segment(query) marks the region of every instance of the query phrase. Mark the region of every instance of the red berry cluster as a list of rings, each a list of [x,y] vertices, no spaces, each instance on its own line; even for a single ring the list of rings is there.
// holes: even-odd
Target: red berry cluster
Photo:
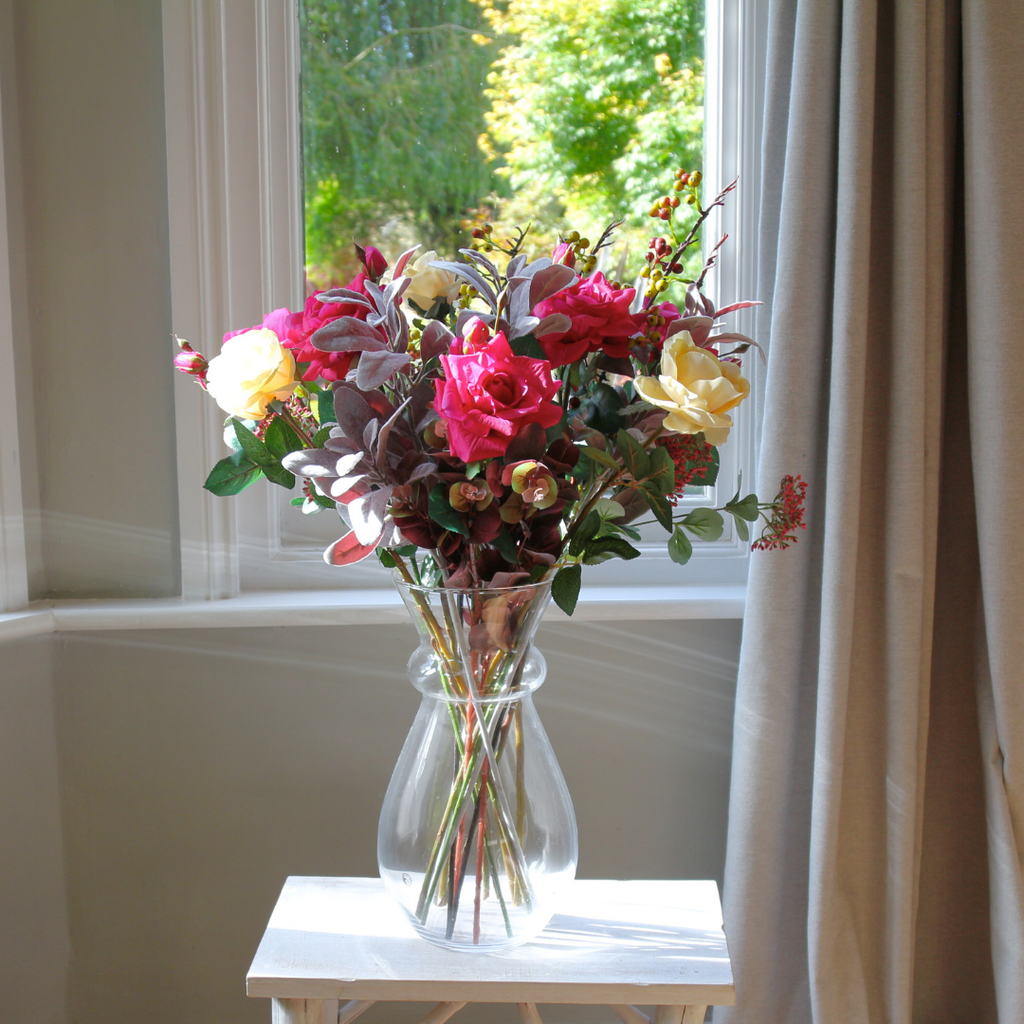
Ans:
[[[807,529],[803,520],[805,498],[808,484],[799,475],[795,477],[788,475],[782,478],[779,492],[772,504],[772,515],[759,538],[752,544],[752,548],[760,550],[782,550],[796,542],[795,529]]]
[[[705,441],[697,441],[693,435],[670,434],[658,438],[657,444],[669,452],[675,467],[675,485],[672,493],[668,497],[674,506],[683,495],[685,487],[691,484],[701,485],[706,478],[706,471],[710,467],[713,456],[713,446]]]

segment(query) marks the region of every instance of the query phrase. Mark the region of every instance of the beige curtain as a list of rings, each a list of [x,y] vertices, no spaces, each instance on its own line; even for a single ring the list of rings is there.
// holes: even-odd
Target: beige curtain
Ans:
[[[801,473],[810,483],[808,529],[789,552],[754,555],[738,686],[724,900],[739,1005],[714,1017],[741,1024],[909,1022],[1022,1024],[1024,1009],[1024,328],[1024,2],[1014,0],[771,0],[763,180],[761,337],[768,340],[758,492],[772,493],[783,473]]]

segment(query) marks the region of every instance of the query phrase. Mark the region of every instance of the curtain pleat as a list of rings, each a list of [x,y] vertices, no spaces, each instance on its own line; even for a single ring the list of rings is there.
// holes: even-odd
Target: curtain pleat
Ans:
[[[1010,335],[1013,295],[1024,296],[1024,149],[1024,10],[1005,17],[995,0],[965,4],[963,33],[957,1],[779,0],[771,4],[762,192],[761,335],[768,343],[758,490],[770,494],[785,472],[809,479],[808,530],[795,549],[753,556],[737,694],[725,896],[726,925],[736,973],[738,1006],[719,1016],[739,1022],[973,1021],[997,999],[999,1024],[1024,1021],[1022,903],[1024,665],[1024,471],[1011,455],[1024,427],[1024,347]],[[963,934],[940,932],[957,922]]]

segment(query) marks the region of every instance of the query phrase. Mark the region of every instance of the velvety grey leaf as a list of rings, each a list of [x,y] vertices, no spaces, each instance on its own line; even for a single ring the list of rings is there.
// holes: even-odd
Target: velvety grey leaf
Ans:
[[[436,472],[437,468],[433,462],[429,461],[425,461],[420,463],[413,469],[408,478],[407,482],[411,483],[425,478]]]
[[[552,264],[533,274],[530,285],[530,298],[531,308],[536,306],[541,301],[563,290],[575,281],[577,275],[573,269],[563,264]]]
[[[366,424],[374,417],[374,411],[364,396],[354,385],[347,382],[339,382],[334,388],[334,405],[337,422],[346,437],[354,442],[361,442]]]
[[[411,278],[402,277],[396,275],[386,289],[384,295],[386,301],[395,306],[399,305],[405,292],[411,284]]]
[[[340,458],[336,459],[335,468],[335,475],[339,477],[343,477],[347,475],[359,465],[363,461],[364,453],[360,451],[345,455]]]
[[[546,269],[552,265],[552,260],[547,257],[540,257],[528,263],[524,263],[517,272],[515,276],[529,279],[541,271]]]
[[[521,253],[509,261],[506,270],[506,278],[510,280],[519,276],[527,261],[527,256]]]
[[[522,277],[509,280],[506,293],[507,299],[507,316],[514,330],[523,319],[531,315],[532,307],[529,300],[529,280]]]
[[[379,428],[379,422],[376,418],[372,418],[366,425],[363,432],[363,440],[364,450],[368,452],[373,450],[376,440]]]
[[[667,329],[667,336],[670,337],[682,331],[688,331],[692,334],[696,332],[710,332],[714,322],[711,318],[702,316],[691,316],[681,318],[670,323]]]
[[[357,369],[356,384],[362,391],[370,391],[378,387],[397,372],[410,364],[410,356],[406,353],[399,353],[387,351],[379,352],[364,352],[360,357]]]
[[[511,326],[511,339],[514,340],[530,335],[535,334],[535,329],[540,323],[539,319],[535,316],[531,314],[514,319]]]
[[[324,449],[305,449],[285,455],[281,462],[285,469],[295,474],[307,477],[332,477],[336,475],[335,468],[338,460],[336,454]]]
[[[433,261],[428,265],[432,267],[446,270],[469,281],[484,298],[488,303],[492,311],[497,311],[497,300],[493,289],[478,271],[467,264],[445,261]]]
[[[533,332],[538,338],[553,334],[567,332],[571,327],[571,320],[566,314],[560,313],[554,313],[544,317],[535,328]]]
[[[421,247],[418,243],[417,245],[405,251],[401,254],[396,262],[393,274],[393,280],[402,276],[405,268],[410,258],[415,251]]]
[[[378,312],[385,313],[386,307],[383,290],[376,284],[368,280],[364,281],[364,287],[374,304]]]
[[[339,455],[348,454],[360,450],[358,446],[352,441],[341,434],[340,429],[336,427],[334,432],[324,443],[322,447]]]
[[[394,489],[394,486],[387,486],[368,493],[349,503],[348,510],[353,530],[360,543],[366,544],[375,542],[383,532],[385,516],[388,502]]]
[[[491,280],[494,282],[500,281],[500,273],[495,265],[487,258],[477,251],[469,248],[461,248],[459,253],[484,268]]]
[[[352,474],[339,475],[331,484],[331,491],[341,495],[353,490],[359,493],[368,492],[371,485],[366,473],[350,473]]]
[[[330,352],[349,351],[375,351],[385,348],[386,344],[379,331],[368,323],[355,317],[343,316],[332,321],[317,330],[310,338],[311,345],[321,351]]]
[[[372,308],[371,303],[364,294],[345,288],[335,288],[318,294],[317,297],[321,302],[328,303],[352,303],[357,304],[366,308]]]
[[[385,524],[383,533],[381,538],[380,545],[387,548],[393,548],[399,546],[403,543],[403,539],[397,527],[389,517]]]
[[[431,320],[423,330],[420,339],[420,348],[421,356],[424,362],[439,355],[447,353],[450,347],[454,335],[441,321]]]
[[[353,532],[349,532],[343,537],[329,546],[324,553],[324,561],[331,565],[340,566],[352,564],[361,560],[373,552],[376,546],[376,538],[373,543],[364,544],[360,543]]]

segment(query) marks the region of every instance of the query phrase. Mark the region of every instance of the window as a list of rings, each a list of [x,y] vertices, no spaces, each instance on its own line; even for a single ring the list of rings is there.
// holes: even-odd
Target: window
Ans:
[[[258,322],[266,309],[301,303],[303,252],[298,112],[299,26],[296,0],[259,0],[248,6],[222,0],[193,0],[187,4],[164,4],[165,63],[174,322],[178,333],[212,350],[225,329]],[[325,514],[304,521],[271,486],[258,486],[231,500],[215,498],[200,488],[208,470],[222,453],[218,412],[187,379],[178,381],[177,404],[183,587],[186,597],[221,597],[254,590],[385,587],[387,572],[366,563],[339,572],[321,563]],[[742,170],[743,189],[705,236],[730,235],[729,255],[718,276],[722,296],[751,298],[756,281],[757,168],[761,98],[759,72],[763,62],[764,15],[753,0],[708,0],[705,179],[722,185]],[[746,545],[728,533],[719,542],[699,546],[685,570],[669,562],[660,535],[634,563],[611,562],[588,568],[586,585],[611,587],[743,584],[746,572]],[[754,426],[748,402],[723,453],[722,490],[733,487],[741,467],[752,467]],[[737,330],[751,332],[742,312],[731,321]]]

